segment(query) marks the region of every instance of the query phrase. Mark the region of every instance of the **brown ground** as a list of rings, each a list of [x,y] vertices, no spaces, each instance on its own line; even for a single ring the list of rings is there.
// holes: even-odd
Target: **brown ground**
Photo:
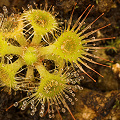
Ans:
[[[85,80],[83,80],[81,84],[84,88],[83,91],[81,91],[77,93],[78,101],[75,105],[70,107],[72,112],[77,120],[120,120],[120,94],[116,94],[120,92],[120,68],[117,68],[116,63],[120,64],[120,49],[119,45],[120,37],[120,0],[45,0],[48,1],[48,6],[53,5],[55,6],[55,11],[59,12],[59,15],[56,17],[62,20],[68,19],[66,20],[68,20],[72,12],[74,6],[77,1],[77,5],[75,11],[74,10],[73,22],[75,22],[89,4],[95,5],[95,6],[88,17],[86,21],[86,24],[90,23],[102,13],[104,12],[106,14],[96,22],[91,28],[96,29],[110,23],[112,25],[94,34],[95,37],[115,37],[117,38],[113,41],[112,45],[117,48],[117,52],[114,52],[116,51],[110,49],[106,51],[102,50],[100,52],[96,52],[97,55],[113,61],[113,63],[106,62],[101,60],[97,61],[104,64],[110,64],[115,67],[112,69],[106,67],[90,64],[95,70],[100,72],[104,77],[105,78],[102,78],[94,73],[90,72],[92,71],[87,70],[93,78],[97,80],[96,84],[91,80],[85,75],[84,74]],[[6,94],[8,93],[0,90],[0,120],[48,120],[47,116],[43,118],[38,117],[38,113],[33,116],[29,116],[29,110],[23,111],[22,111],[17,108],[12,108],[6,112],[5,109],[7,108],[16,101],[18,101],[25,95],[18,92],[14,97],[14,94],[10,95]],[[20,11],[22,11],[22,7],[27,8],[25,7],[29,4],[33,4],[33,1],[35,1],[38,5],[42,3],[44,7],[44,0],[4,0],[0,0],[0,12],[2,12],[2,9],[3,5],[6,5],[10,13]],[[68,112],[64,114],[60,114],[62,115],[64,120],[72,120],[71,116]],[[99,46],[103,46],[108,45],[108,42],[103,41],[105,42],[98,42]],[[60,115],[56,114],[56,118],[53,120],[58,120]]]

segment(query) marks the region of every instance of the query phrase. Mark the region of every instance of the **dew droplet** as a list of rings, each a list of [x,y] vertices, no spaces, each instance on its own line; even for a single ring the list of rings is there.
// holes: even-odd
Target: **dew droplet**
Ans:
[[[22,104],[21,110],[25,110],[26,107],[23,105]]]
[[[84,78],[84,76],[81,76],[81,80],[85,79]]]
[[[31,100],[31,104],[34,105],[34,100]]]
[[[62,112],[65,113],[66,112],[65,108],[62,108]]]
[[[56,117],[54,116],[56,115],[52,114],[52,118]]]
[[[6,7],[7,6],[3,6],[3,8],[4,14],[8,13],[8,11]]]
[[[67,77],[66,82],[70,82],[70,81]]]
[[[74,102],[71,102],[71,105],[74,105]]]
[[[75,97],[75,93],[72,93],[72,96]]]
[[[65,98],[69,98],[69,96],[65,94]]]
[[[27,103],[26,99],[24,102],[23,100],[23,104],[26,105]]]
[[[43,104],[42,103],[41,108],[44,108],[46,106]]]
[[[75,101],[78,101],[78,98],[75,98]]]
[[[35,113],[36,112],[31,111],[30,115],[33,116]]]
[[[77,81],[72,81],[72,84],[75,84],[76,82]]]
[[[40,110],[39,116],[42,117],[43,117],[44,113],[41,111]]]
[[[48,113],[51,113],[51,110],[49,108]]]
[[[72,102],[72,99],[71,98],[67,99],[71,102]]]
[[[52,118],[52,115],[49,114],[49,118]]]
[[[92,37],[92,40],[95,40],[95,37]]]
[[[70,90],[68,91],[71,93],[74,91]]]
[[[18,102],[15,102],[14,105],[16,108],[18,106]]]
[[[31,109],[34,109],[36,107],[33,105],[31,105]]]

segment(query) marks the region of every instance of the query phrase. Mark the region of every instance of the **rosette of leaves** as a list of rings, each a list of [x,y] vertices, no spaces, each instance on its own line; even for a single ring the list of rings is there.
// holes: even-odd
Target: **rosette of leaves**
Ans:
[[[70,110],[66,102],[65,98],[68,99],[71,104],[74,104],[72,98],[75,98],[77,100],[74,93],[73,88],[76,89],[78,88],[81,89],[79,85],[74,86],[71,84],[79,83],[80,79],[78,74],[78,80],[76,81],[73,76],[69,75],[71,71],[65,68],[65,63],[62,59],[57,56],[48,53],[46,52],[44,53],[39,49],[45,46],[41,43],[42,40],[48,43],[47,41],[49,38],[46,40],[45,41],[44,36],[48,36],[49,37],[48,34],[51,34],[53,39],[55,38],[54,35],[54,31],[55,33],[57,27],[57,23],[54,16],[50,13],[46,11],[42,10],[35,10],[31,9],[33,10],[26,11],[18,17],[15,17],[18,15],[14,15],[14,17],[9,16],[5,17],[5,15],[3,15],[3,20],[1,25],[0,36],[0,78],[2,86],[7,86],[10,90],[11,93],[11,89],[24,91],[27,91],[28,94],[31,93],[33,94],[15,103],[14,106],[18,106],[17,105],[19,102],[23,102],[23,105],[21,106],[21,110],[24,110],[28,104],[31,104],[31,115],[34,115],[36,111],[38,104],[41,104],[40,115],[41,117],[44,116],[45,108],[45,103],[47,102],[48,103],[49,113],[49,118],[54,117],[54,108],[58,111],[61,109],[62,112],[65,112],[66,107],[70,112]],[[52,68],[49,69],[47,66],[47,62],[45,62],[46,60],[52,62]],[[52,115],[50,114],[50,110],[52,110]],[[68,93],[72,95],[69,97]],[[55,107],[53,102],[52,101],[56,102],[55,103]]]

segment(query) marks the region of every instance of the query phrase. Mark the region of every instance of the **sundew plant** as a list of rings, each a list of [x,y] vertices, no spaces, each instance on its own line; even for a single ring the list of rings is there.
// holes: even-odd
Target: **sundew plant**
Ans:
[[[15,14],[8,15],[8,10],[4,5],[3,9],[3,13],[0,14],[0,74],[1,86],[5,86],[9,88],[9,93],[11,93],[11,89],[18,91],[23,91],[27,92],[27,96],[19,101],[17,101],[6,110],[7,110],[13,106],[17,107],[18,106],[23,110],[30,106],[31,111],[30,115],[34,115],[39,110],[39,116],[44,117],[47,113],[50,119],[55,117],[55,111],[57,111],[61,117],[60,112],[64,113],[67,109],[69,111],[73,119],[75,119],[68,105],[68,102],[74,105],[74,102],[78,100],[75,95],[76,90],[80,90],[84,89],[80,85],[80,81],[85,78],[80,75],[80,71],[88,76],[95,82],[97,82],[83,69],[82,65],[99,75],[102,76],[84,61],[85,60],[94,64],[106,66],[96,62],[88,57],[101,58],[91,53],[96,49],[104,49],[104,47],[98,47],[94,46],[94,42],[102,40],[110,39],[112,38],[102,38],[97,39],[94,37],[91,38],[90,35],[91,35],[99,30],[104,28],[110,25],[110,24],[89,32],[87,32],[88,28],[90,30],[91,26],[104,14],[102,14],[98,17],[91,23],[83,29],[81,29],[93,6],[89,5],[82,14],[77,20],[74,25],[72,25],[73,11],[68,22],[65,22],[65,26],[64,29],[61,28],[59,23],[56,18],[56,14],[53,7],[49,8],[45,7],[45,9],[33,9],[31,5],[28,5],[28,10],[24,10],[23,13]]]

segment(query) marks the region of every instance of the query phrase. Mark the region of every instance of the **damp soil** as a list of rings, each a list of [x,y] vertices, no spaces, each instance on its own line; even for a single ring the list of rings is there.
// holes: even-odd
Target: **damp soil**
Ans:
[[[104,12],[104,16],[103,16],[95,22],[92,26],[91,30],[97,29],[110,23],[111,24],[110,26],[98,31],[98,32],[91,36],[92,37],[100,38],[107,37],[115,37],[117,38],[113,40],[109,40],[98,42],[95,44],[98,46],[107,46],[112,45],[117,48],[117,51],[112,50],[112,49],[96,51],[94,54],[110,61],[106,61],[101,59],[95,59],[96,62],[113,66],[117,63],[120,64],[120,46],[118,41],[120,41],[120,0],[44,0],[0,0],[0,13],[2,13],[2,8],[4,5],[8,7],[9,14],[14,13],[22,12],[22,7],[27,10],[27,5],[30,4],[34,6],[33,3],[34,2],[39,5],[43,3],[43,6],[48,5],[48,7],[53,6],[54,6],[55,11],[59,13],[57,17],[55,17],[61,21],[68,20],[69,20],[71,14],[75,4],[76,2],[77,4],[74,11],[73,19],[73,23],[76,23],[75,22],[89,4],[94,5],[94,7],[85,21],[86,25],[90,23],[94,20],[101,14]],[[115,68],[119,71],[115,72],[112,68],[105,67],[101,65],[97,65],[89,63],[88,63],[93,69],[97,71],[105,77],[103,78],[92,71],[89,70],[85,68],[85,69],[96,81],[97,82],[93,82],[88,76],[84,75],[84,79],[81,83],[81,85],[84,89],[81,91],[77,92],[77,96],[79,100],[76,102],[74,106],[70,106],[70,108],[72,112],[76,119],[77,120],[120,120],[120,94],[119,96],[120,88],[120,67],[119,69]],[[26,94],[27,93],[22,93],[18,90],[15,94],[14,90],[11,95],[9,95],[6,89],[8,88],[0,88],[0,120],[49,120],[49,119],[46,115],[44,118],[40,118],[38,114],[38,113],[33,116],[29,115],[30,113],[30,109],[23,111],[22,111],[18,108],[13,107],[7,111],[5,110],[10,106],[16,101],[18,101],[23,98]],[[61,114],[63,118],[63,120],[72,120],[72,118],[69,112],[64,113],[66,114]],[[55,116],[54,120],[59,120],[60,118],[58,113],[56,113],[56,118]],[[112,61],[114,62],[109,62]]]

